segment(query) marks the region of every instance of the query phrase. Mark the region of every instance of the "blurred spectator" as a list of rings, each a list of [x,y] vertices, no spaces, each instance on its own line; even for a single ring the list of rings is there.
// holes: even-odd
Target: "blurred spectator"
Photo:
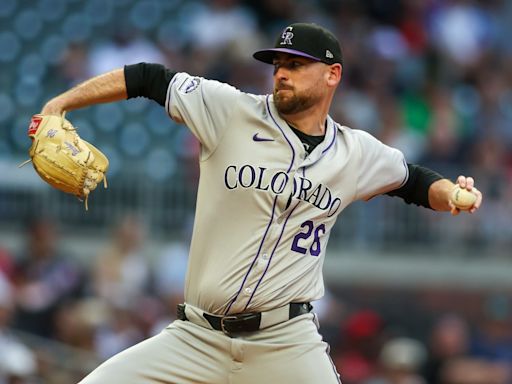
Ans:
[[[407,44],[409,52],[415,55],[424,54],[428,47],[427,14],[431,5],[430,2],[413,0],[404,2],[402,4],[404,8],[400,20],[398,24],[402,34]]]
[[[473,356],[481,358],[491,362],[495,362],[504,363],[512,367],[512,303],[510,297],[504,294],[493,294],[486,300],[482,318],[480,320],[476,331],[473,336],[471,346],[471,352]]]
[[[185,279],[187,269],[189,248],[187,242],[178,240],[167,246],[156,260],[154,266],[155,287],[158,297],[162,299],[174,317],[176,305],[183,302],[184,298]]]
[[[153,320],[153,324],[150,324],[148,335],[153,335],[158,333],[176,318],[176,309],[178,304],[184,302],[184,293],[188,261],[190,238],[191,240],[193,225],[193,217],[182,224],[182,228],[178,229],[174,235],[171,235],[172,241],[165,246],[157,256],[152,266],[153,270],[152,275],[154,279],[154,289],[159,303],[161,304],[160,308],[156,308],[155,305],[151,306],[156,317]]]
[[[337,353],[333,358],[341,376],[342,382],[346,384],[358,384],[374,376],[377,370],[377,360],[383,338],[384,325],[383,320],[377,313],[371,310],[361,310],[350,314],[341,327],[342,334],[341,339],[341,345]]]
[[[484,8],[477,5],[476,2],[465,0],[452,0],[439,3],[440,6],[433,15],[431,23],[432,33],[434,40],[444,52],[456,63],[463,66],[473,64],[480,59],[486,50],[492,48],[495,37],[496,27],[493,23],[493,19],[490,15],[486,13]]]
[[[204,3],[188,22],[187,26],[190,36],[190,43],[201,50],[214,51],[218,52],[230,44],[247,44],[257,38],[257,29],[254,14],[237,0],[214,0]],[[247,48],[251,50],[252,46]]]
[[[403,114],[396,100],[392,99],[381,100],[379,107],[380,115],[380,128],[376,134],[380,140],[402,151],[409,162],[414,163],[418,162],[425,152],[427,139],[424,134],[413,129],[408,129],[403,118]]]
[[[14,309],[14,303],[13,290],[5,276],[0,271],[0,368],[0,384],[19,384],[32,383],[33,376],[36,372],[36,360],[34,355],[29,348],[20,342],[9,330]]]
[[[427,158],[422,160],[434,165],[442,172],[446,164],[458,164],[461,158],[460,153],[460,134],[458,131],[459,126],[458,118],[450,101],[450,95],[448,91],[438,87],[431,93],[429,103],[429,118],[426,126],[429,143]]]
[[[87,77],[97,75],[114,69],[123,67],[124,65],[142,62],[152,62],[165,64],[165,58],[161,51],[150,41],[137,35],[136,29],[125,23],[118,26],[115,31],[111,39],[104,40],[99,44],[93,46],[89,53]]]
[[[239,65],[249,60],[252,52],[260,45],[260,33],[257,29],[255,17],[252,11],[237,0],[215,0],[201,4],[198,8],[189,14],[185,28],[188,39],[187,53],[188,59],[184,70],[188,72],[222,81],[226,81],[230,74]]]
[[[71,302],[60,308],[55,320],[56,326],[56,334],[55,339],[82,352],[88,352],[90,357],[89,366],[90,370],[98,364],[97,360],[103,361],[117,353],[143,340],[145,334],[139,325],[141,317],[147,316],[148,308],[140,304],[140,300],[133,301],[131,308],[121,308],[108,303],[104,300],[93,297]],[[87,363],[82,356],[81,366]],[[84,373],[88,372],[84,368]]]
[[[465,356],[469,353],[470,336],[467,322],[459,316],[447,314],[439,318],[433,326],[430,335],[428,349],[429,347],[429,356],[425,366],[424,374],[429,384],[442,384],[441,373],[445,365],[454,359]]]
[[[283,27],[283,26],[300,19],[295,17],[295,13],[299,2],[291,0],[247,0],[257,16],[257,18],[262,30],[266,31],[269,36],[275,36]]]
[[[138,305],[140,300],[134,300],[132,303],[133,308],[110,306],[110,321],[103,323],[97,330],[95,334],[95,344],[97,355],[101,360],[105,360],[125,349],[141,341],[145,338],[145,334],[138,327],[138,315],[142,316],[141,309]]]
[[[510,367],[503,365],[488,362],[483,360],[467,357],[462,357],[448,362],[441,372],[441,379],[440,383],[445,384],[509,384],[512,377],[510,374]]]
[[[373,378],[365,382],[365,384],[428,384],[419,373],[421,367],[424,363],[427,355],[426,349],[421,342],[408,338],[394,338],[386,342],[383,346],[379,356],[379,360],[380,374]]]
[[[51,340],[40,340],[34,343],[34,349],[38,359],[38,375],[44,383],[65,384],[77,382],[84,377],[87,373],[101,362],[97,354],[97,347],[95,343],[95,332],[100,325],[108,321],[109,317],[109,309],[100,301],[93,299],[78,299],[73,301],[69,301],[60,307],[55,317],[55,337]]]
[[[93,291],[95,295],[106,300],[109,304],[119,308],[129,308],[137,302],[135,301],[149,291],[150,275],[148,259],[144,253],[145,230],[143,224],[139,218],[133,215],[127,215],[121,219],[115,228],[110,244],[96,256],[93,274]]]
[[[72,347],[85,351],[96,353],[96,345],[95,334],[97,329],[111,321],[113,314],[111,308],[103,301],[93,298],[86,298],[67,303],[60,308],[56,316],[55,321],[56,326],[55,339]]]
[[[17,261],[14,277],[17,309],[15,323],[16,327],[48,338],[54,334],[54,317],[59,307],[67,300],[82,295],[84,273],[81,267],[68,255],[61,254],[58,245],[58,234],[55,222],[48,218],[38,217],[31,221],[27,228],[25,248]]]
[[[6,278],[10,280],[13,278],[14,270],[15,266],[14,261],[11,255],[7,250],[0,247],[0,274],[3,274]]]
[[[65,82],[66,86],[73,86],[87,79],[89,74],[88,61],[88,46],[81,44],[75,44],[69,46],[64,56],[60,62],[59,68],[59,72]]]
[[[337,354],[342,336],[340,333],[340,324],[342,323],[342,319],[346,316],[346,310],[344,303],[327,287],[325,287],[325,292],[323,297],[319,300],[312,302],[313,308],[313,312],[317,315],[320,327],[319,330],[322,336],[323,340],[329,344],[331,352],[331,357]]]

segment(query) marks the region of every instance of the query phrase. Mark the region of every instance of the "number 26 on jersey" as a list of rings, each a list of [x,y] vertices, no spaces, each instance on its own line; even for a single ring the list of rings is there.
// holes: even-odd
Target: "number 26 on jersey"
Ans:
[[[325,233],[325,224],[320,224],[316,228],[311,220],[307,220],[301,224],[302,231],[300,232],[294,237],[291,249],[295,252],[305,254],[309,251],[306,247],[310,242],[309,238],[313,235],[313,241],[309,249],[310,254],[315,257],[320,255],[321,251],[320,237]]]

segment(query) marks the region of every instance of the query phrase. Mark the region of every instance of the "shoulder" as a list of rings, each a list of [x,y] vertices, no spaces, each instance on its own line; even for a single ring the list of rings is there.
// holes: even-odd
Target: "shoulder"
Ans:
[[[352,129],[348,127],[337,124],[338,130],[343,137],[343,139],[353,147],[358,148],[364,159],[370,161],[370,159],[381,158],[381,156],[389,156],[393,158],[398,157],[403,157],[403,154],[397,149],[388,145],[377,138],[370,133],[359,129]]]
[[[228,108],[232,109],[245,108],[252,110],[256,109],[263,112],[267,108],[271,98],[269,95],[259,95],[246,92],[239,89],[231,84],[220,81],[192,75],[185,72],[178,72],[170,82],[169,91],[178,98],[184,100],[201,98],[206,104],[223,104]]]
[[[381,141],[381,140],[374,136],[369,132],[357,129],[352,129],[348,127],[344,126],[339,126],[338,130],[339,129],[345,136],[350,137],[357,143],[358,143],[362,150],[368,150],[377,148],[381,148],[381,150],[385,148],[394,149]]]
[[[255,95],[245,92],[230,84],[218,80],[210,79],[199,76],[192,75],[185,72],[177,72],[171,81],[171,87],[175,88],[176,91],[183,94],[189,94],[199,89],[205,90],[206,89],[219,92],[230,92],[247,99],[252,99],[256,100],[260,98],[264,98],[264,96]]]
[[[184,72],[177,72],[173,78],[170,84],[170,86],[180,93],[185,94],[189,94],[195,91],[200,88],[207,87],[213,87],[211,88],[220,87],[229,87],[235,89],[229,85],[215,80],[211,80],[203,77],[192,75],[188,73]]]
[[[370,142],[374,143],[376,142],[380,142],[378,139],[371,134],[365,131],[357,129],[353,129],[349,127],[338,124],[338,128],[342,133],[343,134],[351,137],[356,140],[357,140],[363,144],[366,142]]]
[[[337,129],[337,133],[338,137],[342,137],[345,141],[349,141],[359,145],[364,146],[368,144],[374,144],[379,142],[379,140],[373,136],[368,132],[357,129],[353,129],[349,127],[336,122],[335,121],[335,125]]]

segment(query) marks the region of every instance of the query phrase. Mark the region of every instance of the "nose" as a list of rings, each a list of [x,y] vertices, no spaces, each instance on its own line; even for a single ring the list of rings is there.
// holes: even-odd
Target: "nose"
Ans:
[[[274,76],[276,79],[277,80],[288,80],[289,76],[289,74],[287,70],[284,66],[276,65],[275,64],[274,71]]]

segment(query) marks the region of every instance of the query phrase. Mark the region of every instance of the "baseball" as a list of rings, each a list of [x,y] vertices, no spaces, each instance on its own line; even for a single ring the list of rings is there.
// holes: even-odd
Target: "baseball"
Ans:
[[[477,199],[477,195],[471,191],[464,189],[460,188],[460,186],[456,186],[453,191],[451,197],[451,202],[458,208],[462,210],[468,210],[473,206]]]

